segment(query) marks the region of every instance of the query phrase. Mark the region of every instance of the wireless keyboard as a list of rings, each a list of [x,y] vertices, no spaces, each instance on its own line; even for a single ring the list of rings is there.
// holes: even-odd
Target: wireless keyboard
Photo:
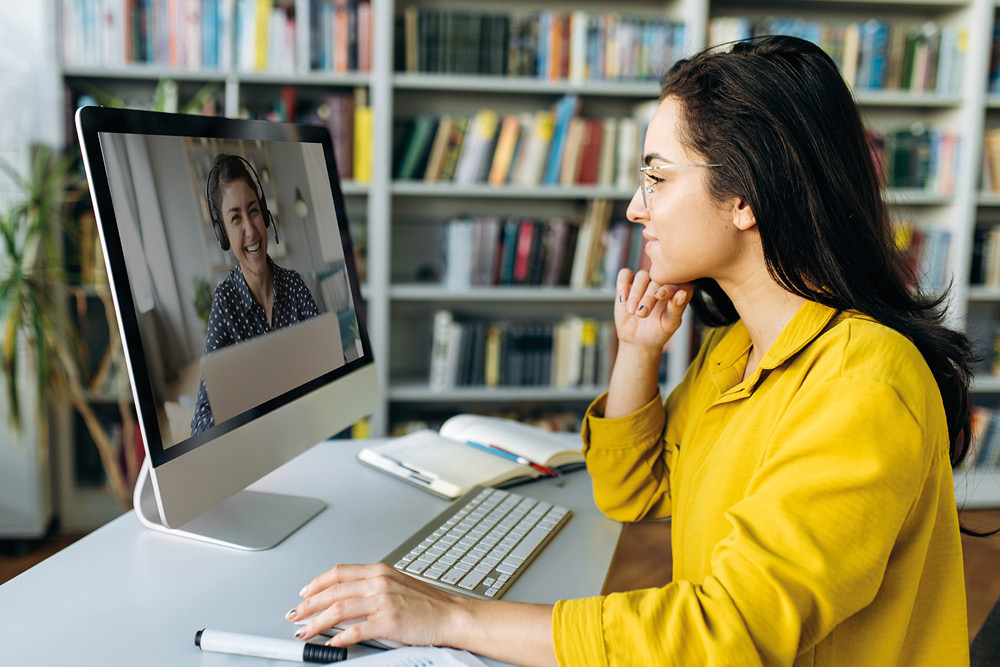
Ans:
[[[443,589],[481,599],[498,599],[503,597],[518,578],[573,514],[569,509],[507,491],[477,486],[461,497],[382,560],[400,571]]]

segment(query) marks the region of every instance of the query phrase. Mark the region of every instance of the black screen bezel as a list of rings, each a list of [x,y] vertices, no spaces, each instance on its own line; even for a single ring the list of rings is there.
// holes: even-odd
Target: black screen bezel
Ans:
[[[272,412],[318,388],[374,363],[358,281],[348,221],[330,134],[327,128],[319,126],[99,107],[81,107],[77,112],[77,126],[103,247],[136,407],[144,442],[153,467],[159,466]],[[135,305],[114,209],[100,137],[102,133],[309,143],[322,144],[338,224],[348,278],[359,326],[362,355],[357,359],[205,431],[175,444],[164,447]]]

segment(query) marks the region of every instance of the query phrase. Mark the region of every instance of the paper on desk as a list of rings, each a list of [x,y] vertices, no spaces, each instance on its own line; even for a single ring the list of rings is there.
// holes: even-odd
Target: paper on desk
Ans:
[[[382,652],[372,655],[346,660],[360,667],[487,667],[483,662],[470,653],[452,649],[432,647],[406,647]]]

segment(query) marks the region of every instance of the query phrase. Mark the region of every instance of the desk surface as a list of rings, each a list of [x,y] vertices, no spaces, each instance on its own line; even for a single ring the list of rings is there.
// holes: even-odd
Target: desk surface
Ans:
[[[338,440],[321,443],[253,485],[253,489],[321,498],[329,507],[272,550],[245,552],[154,532],[143,528],[130,511],[0,587],[0,633],[4,663],[40,665],[286,665],[290,663],[202,652],[193,645],[194,632],[203,627],[291,639],[295,627],[282,616],[298,602],[297,591],[314,576],[341,562],[375,562],[449,504],[444,500],[359,464],[354,455],[367,442]],[[593,505],[591,481],[585,470],[567,475],[565,487],[547,479],[516,487],[517,492],[570,507],[575,515],[507,594],[507,601],[549,602],[599,594],[620,533],[621,525],[602,516]]]

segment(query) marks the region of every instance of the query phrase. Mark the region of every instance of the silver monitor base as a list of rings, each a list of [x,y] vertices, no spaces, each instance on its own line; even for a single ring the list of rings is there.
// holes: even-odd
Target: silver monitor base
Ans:
[[[150,464],[148,457],[142,465],[133,496],[135,512],[140,522],[149,529],[173,535],[243,550],[257,551],[273,548],[328,506],[320,499],[244,490],[220,503],[180,528],[170,528],[162,522],[156,502],[149,471]]]

